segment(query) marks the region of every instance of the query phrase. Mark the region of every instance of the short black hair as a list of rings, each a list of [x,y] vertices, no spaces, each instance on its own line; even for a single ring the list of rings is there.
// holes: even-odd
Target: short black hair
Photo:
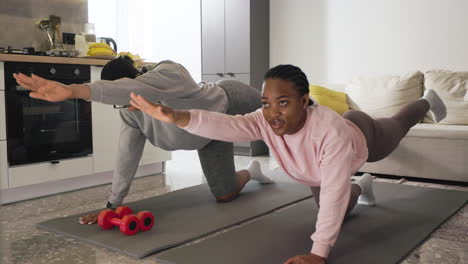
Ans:
[[[101,80],[115,80],[120,79],[125,77],[135,79],[139,72],[134,65],[134,61],[130,57],[125,55],[126,56],[120,56],[108,62],[103,68],[101,72]]]
[[[271,79],[280,79],[293,82],[297,90],[299,97],[309,93],[309,83],[306,75],[299,67],[289,64],[281,64],[270,69],[265,75],[264,80]],[[313,105],[313,101],[309,99],[309,105]]]

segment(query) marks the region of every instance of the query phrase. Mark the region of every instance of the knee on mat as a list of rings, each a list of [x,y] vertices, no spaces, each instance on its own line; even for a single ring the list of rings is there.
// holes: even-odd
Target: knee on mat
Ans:
[[[230,202],[231,201],[238,197],[238,192],[235,192],[225,195],[217,197],[216,196],[216,201],[220,203]]]

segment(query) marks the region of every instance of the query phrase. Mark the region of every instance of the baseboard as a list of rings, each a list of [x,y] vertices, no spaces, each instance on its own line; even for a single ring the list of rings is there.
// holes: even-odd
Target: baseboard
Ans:
[[[99,173],[66,179],[19,187],[8,189],[4,189],[0,190],[0,205],[22,201],[30,199],[42,197],[86,188],[107,184],[111,183],[112,179],[113,171],[108,171]],[[137,171],[135,177],[142,177],[150,175],[159,174],[164,178],[163,174],[165,166],[164,162],[159,162],[157,163],[149,164],[140,166]],[[165,182],[163,182],[164,186]]]

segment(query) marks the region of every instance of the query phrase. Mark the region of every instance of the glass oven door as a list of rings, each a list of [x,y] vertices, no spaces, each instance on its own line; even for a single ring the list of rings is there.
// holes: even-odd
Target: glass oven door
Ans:
[[[9,166],[48,161],[54,162],[58,160],[84,156],[92,154],[91,103],[80,99],[74,99],[56,103],[39,100],[29,97],[29,91],[18,85],[10,72],[13,68],[17,72],[25,73],[25,69],[15,65],[9,67],[5,64],[6,79],[5,93],[7,136],[7,149]],[[60,74],[61,71],[72,70],[69,66],[74,65],[55,65],[55,76],[49,76],[42,71],[49,70],[50,64],[39,65],[33,64],[34,73],[42,77],[55,80],[67,84],[89,82],[86,78],[71,78],[66,74]],[[86,71],[86,67],[80,70]]]

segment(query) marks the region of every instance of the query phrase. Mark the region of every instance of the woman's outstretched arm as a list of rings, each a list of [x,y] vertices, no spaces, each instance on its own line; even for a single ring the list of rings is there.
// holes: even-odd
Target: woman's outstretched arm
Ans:
[[[69,99],[77,98],[82,99],[89,100],[91,94],[90,87],[84,84],[77,84],[65,85],[61,83],[55,81],[47,80],[36,75],[31,75],[31,77],[21,73],[17,74],[16,73],[12,75],[16,80],[18,84],[31,91],[30,96],[33,98],[44,100],[52,102],[58,102],[63,101]]]
[[[150,102],[140,95],[130,94],[131,99],[130,104],[134,107],[160,121],[174,124],[184,129],[193,134],[212,139],[231,142],[242,142],[263,139],[261,131],[263,126],[260,124],[263,119],[260,112],[256,112],[244,115],[238,115],[234,116],[220,113],[200,110],[177,110],[161,104],[155,104]]]

